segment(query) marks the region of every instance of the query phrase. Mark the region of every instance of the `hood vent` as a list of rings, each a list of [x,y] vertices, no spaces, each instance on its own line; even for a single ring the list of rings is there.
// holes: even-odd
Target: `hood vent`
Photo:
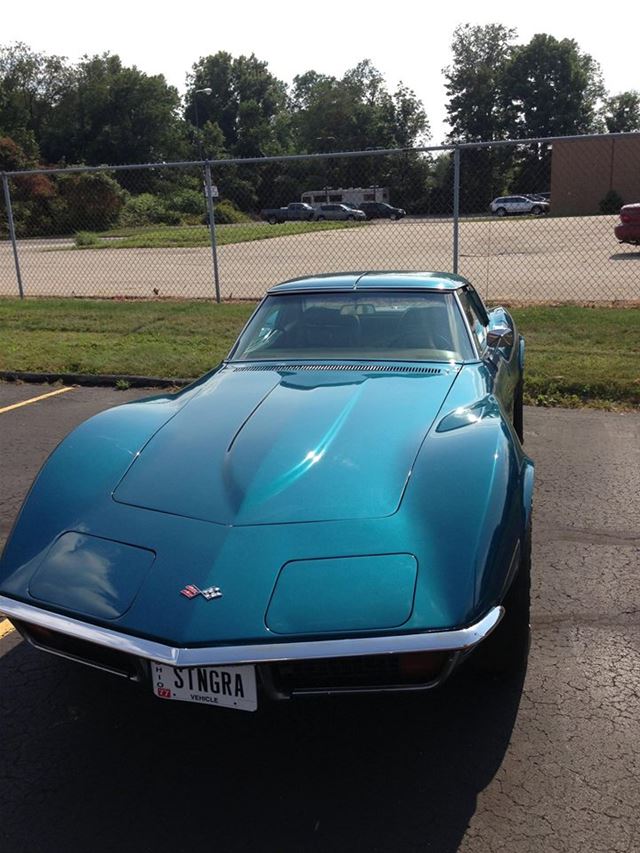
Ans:
[[[305,363],[295,364],[291,363],[287,364],[270,363],[268,364],[252,364],[235,367],[230,365],[235,372],[262,371],[290,372],[311,371],[324,371],[335,372],[339,371],[387,373],[420,374],[437,375],[459,369],[454,367],[444,369],[425,366],[370,363],[349,363],[319,364]]]

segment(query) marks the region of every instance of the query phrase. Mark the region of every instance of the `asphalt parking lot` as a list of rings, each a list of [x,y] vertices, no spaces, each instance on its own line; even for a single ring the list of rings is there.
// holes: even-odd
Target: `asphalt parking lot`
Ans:
[[[102,851],[332,851],[422,851],[631,853],[640,847],[640,415],[582,411],[526,409],[526,447],[536,462],[533,573],[533,642],[525,684],[481,683],[463,672],[438,692],[423,696],[304,701],[268,706],[255,715],[159,701],[142,689],[29,648],[13,631],[0,638],[0,850],[4,853],[98,853]],[[104,408],[146,394],[81,388],[15,407],[56,388],[0,384],[0,541],[6,537],[24,495],[47,454],[75,423]]]
[[[605,215],[587,217],[471,218],[460,221],[459,272],[471,280],[485,300],[578,301],[637,300],[640,253],[636,247],[619,245],[612,231],[619,217]],[[218,246],[221,298],[260,298],[271,285],[294,277],[349,269],[452,270],[453,225],[451,219],[423,219],[410,217],[398,222],[375,220],[361,227],[278,237],[278,226],[273,226],[272,238]],[[24,290],[27,296],[112,296],[213,298],[211,248],[103,249],[72,250],[72,241],[67,238],[59,240],[21,240],[19,246]],[[10,243],[0,240],[0,295],[16,295],[17,289]]]

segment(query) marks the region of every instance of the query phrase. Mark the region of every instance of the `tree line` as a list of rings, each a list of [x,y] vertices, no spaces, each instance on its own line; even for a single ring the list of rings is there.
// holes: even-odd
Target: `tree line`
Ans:
[[[224,50],[199,59],[188,73],[184,98],[160,75],[149,75],[134,66],[126,67],[117,55],[86,56],[74,64],[63,57],[36,52],[23,43],[0,47],[0,170],[28,169],[41,165],[93,165],[209,159],[219,159],[386,148],[416,148],[433,139],[424,106],[413,91],[402,83],[391,92],[381,72],[366,58],[340,77],[307,70],[285,84],[256,55],[235,57]],[[607,94],[599,65],[573,41],[538,33],[527,44],[518,44],[516,31],[499,24],[476,26],[465,24],[453,31],[450,64],[444,69],[449,127],[446,142],[466,142],[640,130],[640,94],[636,91]],[[393,201],[413,212],[446,212],[450,211],[452,168],[450,155],[432,156],[410,152],[401,157],[354,160],[302,161],[280,169],[265,165],[229,167],[220,176],[221,189],[229,202],[227,216],[254,212],[261,206],[296,200],[302,191],[330,186],[389,186]],[[127,214],[129,221],[184,221],[201,215],[200,174],[186,172],[169,177],[160,171],[59,179],[33,176],[17,187],[17,211],[23,232],[73,227],[84,217],[93,227],[110,226]],[[493,195],[549,189],[550,153],[546,145],[464,152],[462,210],[484,209]],[[89,211],[86,199],[99,198]]]

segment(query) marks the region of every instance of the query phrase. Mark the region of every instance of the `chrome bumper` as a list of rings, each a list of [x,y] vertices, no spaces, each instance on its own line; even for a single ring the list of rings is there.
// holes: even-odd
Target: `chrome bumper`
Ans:
[[[11,619],[38,626],[140,658],[179,667],[272,663],[294,660],[334,658],[432,651],[467,652],[488,636],[501,620],[504,610],[501,606],[494,607],[478,622],[461,629],[381,636],[287,642],[271,642],[256,644],[217,646],[198,648],[182,648],[169,646],[84,622],[5,597],[0,595],[0,611]]]

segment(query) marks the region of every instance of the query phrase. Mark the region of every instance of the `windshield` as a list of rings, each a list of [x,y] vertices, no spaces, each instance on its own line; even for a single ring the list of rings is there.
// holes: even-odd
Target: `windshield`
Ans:
[[[266,298],[240,337],[230,356],[230,360],[324,359],[433,360],[467,360],[475,357],[464,321],[453,294],[449,292],[387,293],[361,291],[357,293],[319,293],[271,295]]]

